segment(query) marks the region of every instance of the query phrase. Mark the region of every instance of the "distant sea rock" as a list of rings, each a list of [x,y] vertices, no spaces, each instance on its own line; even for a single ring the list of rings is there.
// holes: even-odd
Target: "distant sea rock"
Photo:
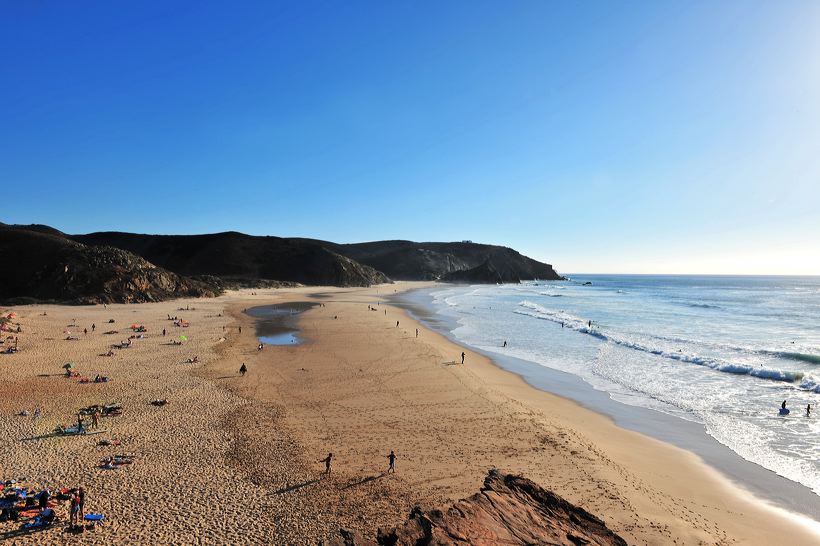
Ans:
[[[333,546],[451,546],[502,544],[516,546],[543,544],[573,546],[583,545],[626,546],[626,541],[606,527],[605,523],[593,515],[523,477],[490,471],[480,492],[466,499],[458,501],[446,510],[423,510],[417,507],[411,513],[407,522],[389,531],[379,530],[376,540],[361,538],[346,530],[340,530],[339,536],[331,539],[326,545]]]

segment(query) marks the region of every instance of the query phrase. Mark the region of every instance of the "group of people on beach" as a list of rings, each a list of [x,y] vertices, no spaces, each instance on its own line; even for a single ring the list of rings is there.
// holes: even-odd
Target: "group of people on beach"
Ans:
[[[396,455],[392,449],[389,454],[385,457],[388,459],[388,467],[385,473],[395,473],[395,467]],[[325,463],[325,474],[330,474],[332,471],[332,461],[334,456],[332,452],[331,452],[324,458],[316,462]]]
[[[74,531],[82,528],[82,524],[85,519],[86,492],[84,487],[62,489],[54,493],[47,487],[37,492],[18,485],[13,480],[3,483],[5,494],[3,500],[3,506],[0,512],[0,521],[16,521],[22,524],[21,529],[30,531],[52,525],[57,519],[55,508],[60,500],[67,501],[69,517],[69,530]],[[20,515],[28,515],[26,519],[20,519]],[[35,514],[31,515],[34,510]]]

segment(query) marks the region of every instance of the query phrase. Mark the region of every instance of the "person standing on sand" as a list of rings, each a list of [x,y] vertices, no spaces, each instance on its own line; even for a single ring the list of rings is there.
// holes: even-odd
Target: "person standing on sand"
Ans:
[[[325,463],[326,469],[324,473],[327,474],[331,473],[332,469],[332,460],[333,454],[331,453],[330,452],[326,458],[319,461],[317,462],[323,462]]]
[[[463,365],[465,361],[465,354],[463,351],[461,354],[461,364]]]
[[[399,325],[399,321],[397,321],[396,326],[398,329]]]
[[[84,328],[84,335],[87,335],[88,331],[88,329],[86,328]]]
[[[96,328],[96,327],[95,323],[92,323],[92,332],[94,332]]]
[[[162,333],[163,337],[166,336],[166,330],[167,329],[163,328]]]
[[[387,457],[389,460],[389,466],[387,472],[388,473],[395,473],[395,461],[396,457],[394,452],[392,449],[390,453]]]
[[[417,339],[419,335],[419,331],[417,327],[415,330],[415,336]]]
[[[76,528],[78,519],[80,503],[79,496],[76,490],[73,490],[71,496],[69,503],[70,503],[69,509],[70,511],[70,528],[72,529]]]
[[[78,512],[79,520],[83,522],[84,514],[84,507],[86,495],[84,488],[80,486],[78,494]]]
[[[94,409],[93,413],[92,414],[92,428],[96,429],[98,428],[99,420],[99,413],[97,409]]]
[[[242,327],[240,325],[238,328],[238,332],[240,335],[242,331]]]
[[[247,370],[246,364],[244,363],[243,362],[239,370],[241,376],[243,376],[246,374]]]

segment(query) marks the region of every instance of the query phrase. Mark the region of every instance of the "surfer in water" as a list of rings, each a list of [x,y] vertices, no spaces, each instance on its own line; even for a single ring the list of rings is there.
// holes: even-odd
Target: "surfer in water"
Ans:
[[[781,405],[781,409],[786,409],[786,400],[784,400]]]
[[[811,411],[811,405],[809,404],[807,404],[806,413],[806,417],[810,417]]]

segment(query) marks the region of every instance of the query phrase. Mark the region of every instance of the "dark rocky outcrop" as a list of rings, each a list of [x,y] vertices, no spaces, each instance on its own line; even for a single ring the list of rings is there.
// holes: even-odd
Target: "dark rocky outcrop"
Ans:
[[[297,282],[309,285],[364,286],[386,282],[391,278],[406,280],[438,280],[451,273],[473,269],[490,260],[505,282],[534,279],[553,280],[562,279],[551,266],[524,256],[510,248],[466,242],[442,243],[419,243],[408,241],[385,241],[351,244],[343,244],[311,239],[252,236],[234,232],[186,236],[133,234],[116,232],[98,232],[85,235],[70,236],[75,240],[90,245],[108,245],[128,250],[160,266],[183,275],[209,275],[269,279]]]
[[[447,243],[399,241],[380,241],[375,242],[340,245],[335,245],[332,250],[382,271],[392,278],[406,280],[442,280],[446,275],[477,268],[489,260],[499,271],[506,282],[537,279],[544,280],[558,280],[563,278],[555,272],[551,265],[534,260],[506,247],[468,242],[453,242]]]
[[[153,263],[182,275],[211,275],[224,278],[252,280],[261,279],[299,283],[309,285],[344,286],[367,286],[391,281],[383,273],[340,254],[314,241],[263,236],[251,236],[236,232],[230,232],[202,235],[149,235],[114,232],[98,232],[85,235],[71,236],[73,240],[90,245],[106,245],[124,249],[139,255]]]
[[[220,290],[214,283],[186,278],[158,267],[140,257],[118,248],[106,247],[90,247],[68,239],[58,231],[44,226],[16,226],[0,225],[0,300],[9,303],[30,303],[40,301],[50,301],[64,303],[114,303],[157,301],[181,297],[216,296]]]
[[[497,269],[489,259],[488,259],[480,265],[471,269],[455,271],[445,274],[441,280],[448,282],[452,282],[476,284],[511,283],[517,283],[521,281],[513,269],[507,268],[503,273]]]
[[[327,546],[437,546],[542,545],[556,545],[577,546],[583,545],[626,546],[626,542],[607,528],[603,521],[582,509],[573,505],[557,495],[520,476],[502,474],[490,471],[480,492],[467,499],[460,500],[445,511],[414,509],[407,522],[389,531],[379,530],[376,540],[363,539],[346,530],[340,530],[339,536],[330,540]]]
[[[19,234],[25,231],[30,244],[51,248],[59,243],[62,253],[74,248],[74,260],[79,260],[80,248],[109,247],[104,251],[86,251],[86,268],[99,264],[103,269],[92,283],[90,270],[83,269],[89,287],[60,295],[56,278],[36,292],[62,300],[74,298],[79,293],[88,297],[91,284],[100,285],[113,256],[111,247],[139,256],[149,263],[145,268],[123,254],[118,259],[132,262],[117,266],[120,272],[131,267],[148,271],[153,263],[162,274],[175,273],[178,277],[156,277],[157,284],[135,277],[136,284],[132,287],[113,288],[109,277],[109,293],[119,292],[119,297],[136,300],[162,298],[162,292],[175,283],[183,290],[206,292],[241,286],[287,286],[295,284],[342,286],[363,286],[391,282],[390,277],[408,280],[444,280],[456,282],[482,283],[515,282],[532,279],[552,280],[561,278],[551,266],[524,256],[509,248],[468,242],[442,243],[417,243],[409,241],[386,241],[352,244],[339,244],[319,240],[248,235],[236,232],[196,235],[151,235],[116,232],[100,232],[83,235],[68,235],[45,225],[7,225],[0,223],[0,230]],[[41,252],[35,260],[42,276],[48,252]],[[30,296],[31,287],[23,294],[6,287],[6,297]],[[39,253],[38,249],[19,247],[15,252]],[[137,288],[147,282],[153,286],[150,291]],[[70,246],[69,241],[82,246]]]

